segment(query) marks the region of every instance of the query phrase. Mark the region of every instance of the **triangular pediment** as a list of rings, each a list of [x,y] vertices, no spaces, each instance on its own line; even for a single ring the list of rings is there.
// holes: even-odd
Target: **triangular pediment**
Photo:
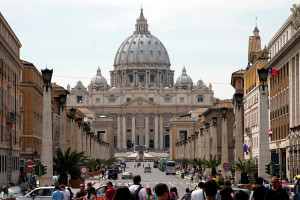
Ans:
[[[159,105],[153,102],[143,98],[137,97],[139,98],[136,98],[132,100],[121,105],[121,106],[126,107],[141,107],[139,106],[146,107],[155,107],[159,106]]]

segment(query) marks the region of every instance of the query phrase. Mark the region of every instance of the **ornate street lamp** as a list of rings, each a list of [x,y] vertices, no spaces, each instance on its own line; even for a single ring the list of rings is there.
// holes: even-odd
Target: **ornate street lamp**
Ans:
[[[77,120],[79,128],[81,128],[82,122],[82,118],[78,118]]]
[[[227,116],[227,112],[228,108],[224,107],[222,109],[221,107],[222,117],[224,120],[225,120]]]
[[[200,135],[203,135],[204,131],[204,128],[200,128]]]
[[[70,111],[70,113],[72,121],[73,121],[74,118],[76,113],[76,108],[71,108]]]
[[[216,127],[217,123],[217,117],[212,117],[212,122],[214,127]]]
[[[64,104],[66,103],[66,99],[67,95],[65,94],[60,94],[59,96],[59,100],[62,107],[62,111],[64,108]]]
[[[44,83],[44,85],[46,88],[46,92],[48,92],[48,87],[50,86],[53,72],[53,69],[50,69],[52,70],[45,68],[47,69],[41,70],[41,71]]]
[[[262,86],[264,92],[265,89],[265,82],[267,81],[268,73],[268,69],[262,68],[261,69],[257,69],[258,74],[260,82],[262,82]]]
[[[243,94],[239,93],[235,93],[234,95],[235,97],[236,103],[238,107],[239,110],[242,104]]]
[[[205,128],[208,129],[209,129],[210,125],[210,123],[209,122],[205,122]]]

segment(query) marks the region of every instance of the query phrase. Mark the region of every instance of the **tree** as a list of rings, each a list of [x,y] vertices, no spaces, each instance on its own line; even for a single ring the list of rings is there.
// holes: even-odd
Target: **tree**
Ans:
[[[59,184],[62,184],[67,185],[68,183],[68,174],[72,175],[71,176],[71,179],[78,179],[80,176],[80,166],[76,164],[80,161],[84,163],[86,158],[84,155],[85,152],[78,152],[77,150],[71,151],[71,148],[68,148],[64,153],[59,147],[56,151],[56,157],[53,158],[54,166],[54,171],[56,171],[60,176],[58,180]]]
[[[98,164],[95,159],[87,159],[85,163],[86,167],[88,168],[90,172],[93,172],[95,168]]]
[[[209,160],[205,160],[205,165],[206,167],[211,169],[211,174],[212,176],[216,176],[216,168],[221,164],[221,160],[219,158],[218,160],[215,154],[213,158]]]
[[[231,164],[231,168],[234,170],[241,172],[241,183],[244,184],[248,184],[249,182],[248,173],[251,172],[257,172],[257,165],[254,164],[252,159],[247,159],[242,162],[240,158],[239,157],[237,162],[232,162]]]

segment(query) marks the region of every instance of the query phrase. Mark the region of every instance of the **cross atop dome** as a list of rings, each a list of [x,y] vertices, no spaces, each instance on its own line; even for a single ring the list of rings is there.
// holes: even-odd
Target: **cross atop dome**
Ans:
[[[186,72],[185,65],[182,70],[182,75],[186,75]]]
[[[98,65],[97,73],[98,77],[100,75],[101,77],[101,71],[99,66]]]
[[[140,15],[136,22],[135,27],[135,32],[148,32],[148,28],[147,19],[146,20],[143,14],[143,8],[141,8],[140,11]]]

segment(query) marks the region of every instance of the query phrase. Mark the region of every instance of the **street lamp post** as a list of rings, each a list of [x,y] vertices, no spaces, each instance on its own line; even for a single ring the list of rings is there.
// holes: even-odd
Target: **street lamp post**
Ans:
[[[265,173],[265,165],[269,163],[270,162],[269,151],[269,137],[267,133],[268,133],[269,126],[268,101],[268,85],[264,85],[267,81],[268,74],[268,70],[264,68],[260,69],[257,69],[258,74],[260,82],[263,85],[259,85],[259,136],[258,143],[259,141],[258,147],[259,145],[258,154],[258,176],[270,181],[270,177]]]
[[[209,136],[210,132],[209,134],[210,123],[209,122],[205,122],[206,133],[205,138],[206,138],[205,143],[205,159],[209,160],[210,158],[209,154],[210,156],[209,149],[210,145],[209,140],[210,134]]]
[[[235,108],[234,106],[235,112],[235,160],[239,160],[239,158],[242,162],[244,161],[243,146],[243,132],[242,111],[243,113],[242,106],[243,94],[241,93],[236,93],[234,94],[235,104]],[[241,173],[237,171],[235,173],[235,182],[238,182],[241,178]]]
[[[43,111],[42,132],[42,156],[41,158],[42,164],[47,166],[47,174],[46,174],[41,177],[40,184],[41,186],[52,185],[53,181],[53,144],[52,135],[53,137],[52,129],[52,125],[51,94],[51,90],[49,92],[48,88],[50,87],[51,88],[51,80],[53,72],[53,70],[50,70],[46,68],[45,70],[41,70],[44,83],[43,94]]]
[[[75,145],[75,123],[74,121],[76,113],[76,108],[71,108],[70,111],[70,115],[71,119],[70,124],[70,143],[71,149],[73,149],[74,151]]]
[[[212,117],[213,131],[212,138],[213,136],[212,147],[212,155],[214,156],[216,155],[217,157],[217,152],[218,154],[217,149],[218,149],[217,146],[217,117]]]
[[[222,109],[221,107],[222,117],[222,149],[221,160],[221,164],[228,163],[228,147],[227,124],[227,112],[228,108],[224,107]],[[222,173],[223,177],[226,177],[226,174],[224,170],[222,170]]]
[[[63,153],[66,149],[66,126],[65,128],[66,122],[66,112],[65,107],[66,99],[67,95],[65,94],[60,94],[59,97],[59,101],[61,105],[60,112],[60,136],[59,146]]]

